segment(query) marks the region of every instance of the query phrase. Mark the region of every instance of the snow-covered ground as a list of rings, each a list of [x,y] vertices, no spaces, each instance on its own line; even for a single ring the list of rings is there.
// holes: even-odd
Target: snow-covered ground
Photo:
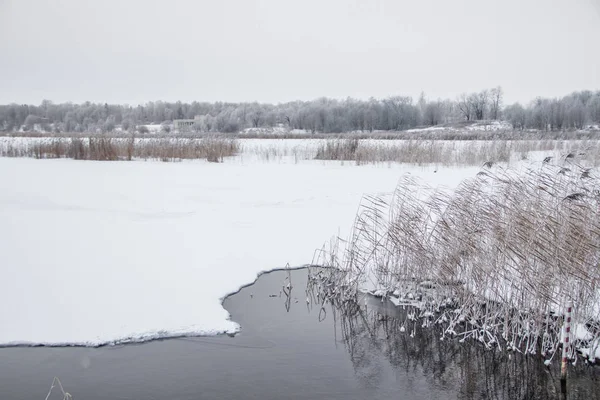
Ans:
[[[473,131],[508,131],[513,129],[511,124],[506,121],[501,121],[493,120],[491,121],[479,121],[469,126],[465,127],[466,130]]]
[[[264,136],[273,135],[304,135],[312,133],[308,130],[304,129],[291,129],[281,124],[272,127],[250,128],[243,129],[240,133],[242,135],[266,135]]]
[[[413,133],[430,132],[442,131],[451,132],[462,132],[485,131],[511,131],[513,128],[509,122],[505,121],[489,120],[491,121],[477,121],[464,126],[432,126],[424,128],[416,128],[405,130],[405,132]]]
[[[422,128],[418,128],[408,129],[404,131],[407,132],[412,133],[421,132],[430,132],[441,131],[450,130],[450,128],[438,126],[430,126],[432,127]]]
[[[0,344],[95,345],[183,335],[207,335],[240,330],[221,305],[221,298],[243,285],[252,282],[260,271],[310,263],[314,252],[334,235],[347,236],[362,195],[393,191],[404,173],[419,175],[431,185],[456,186],[464,177],[474,175],[479,168],[418,168],[398,164],[357,166],[351,163],[296,160],[291,154],[275,163],[256,162],[252,157],[238,157],[219,165],[200,161],[173,163],[149,162],[107,162],[0,158],[0,250],[2,278],[0,292]]]

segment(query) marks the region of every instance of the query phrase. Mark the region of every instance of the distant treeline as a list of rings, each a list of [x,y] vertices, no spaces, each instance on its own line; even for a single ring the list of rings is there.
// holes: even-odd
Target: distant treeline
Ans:
[[[526,105],[516,104],[504,106],[502,89],[498,87],[493,89],[470,94],[464,94],[453,100],[427,100],[423,94],[416,101],[410,97],[398,96],[381,99],[358,100],[350,98],[343,100],[321,98],[311,101],[298,101],[276,104],[253,103],[197,102],[190,103],[157,101],[135,106],[94,103],[86,102],[82,104],[64,103],[56,104],[46,99],[39,105],[0,104],[0,131],[6,132],[39,129],[49,132],[109,132],[119,128],[126,131],[134,131],[139,125],[154,124],[164,124],[164,130],[168,132],[172,128],[171,122],[176,119],[197,119],[191,129],[201,132],[219,132],[234,133],[249,128],[267,128],[280,127],[303,130],[308,132],[335,133],[358,131],[393,131],[455,123],[463,121],[492,120],[507,120],[516,129],[562,130],[571,129],[580,129],[587,125],[600,123],[600,91],[581,91],[559,98],[538,98]]]

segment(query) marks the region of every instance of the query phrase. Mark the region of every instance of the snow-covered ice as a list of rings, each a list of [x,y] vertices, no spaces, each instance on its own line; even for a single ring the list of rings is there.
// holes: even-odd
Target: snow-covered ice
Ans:
[[[478,168],[426,169],[397,165],[364,166],[311,161],[283,163],[263,163],[228,160],[223,164],[212,164],[200,161],[173,163],[149,162],[107,162],[0,158],[0,252],[2,279],[0,285],[0,344],[95,345],[183,335],[205,335],[237,331],[239,327],[222,307],[221,298],[243,285],[252,282],[260,271],[309,263],[315,251],[336,234],[348,235],[362,195],[393,191],[402,175],[407,172],[421,176],[432,185],[456,186],[465,176],[473,176]]]

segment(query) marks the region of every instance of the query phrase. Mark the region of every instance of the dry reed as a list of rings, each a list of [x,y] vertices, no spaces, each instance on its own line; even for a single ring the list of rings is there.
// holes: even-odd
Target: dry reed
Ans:
[[[58,377],[54,377],[49,391],[45,399],[46,400],[48,400],[50,397],[54,388],[55,388],[57,385],[60,390],[62,394],[63,398],[63,400],[72,400],[72,395],[64,390],[63,386],[61,382]]]
[[[600,251],[600,181],[595,171],[579,166],[570,152],[559,165],[553,165],[547,160],[538,167],[521,172],[495,167],[484,168],[474,179],[465,180],[454,193],[434,190],[411,178],[405,178],[399,185],[391,201],[383,198],[366,198],[356,219],[353,233],[343,252],[335,245],[330,252],[320,252],[314,263],[335,267],[344,273],[335,279],[338,286],[355,290],[368,279],[380,287],[379,294],[401,304],[416,306],[415,319],[423,319],[425,324],[444,324],[444,335],[475,339],[488,348],[500,347],[529,354],[540,353],[552,358],[560,344],[562,317],[566,302],[571,299],[576,305],[574,346],[569,355],[574,358],[574,348],[594,348],[600,346]]]
[[[31,157],[39,159],[58,158],[70,158],[80,160],[87,160],[110,161],[140,159],[148,160],[177,161],[188,159],[205,159],[211,162],[223,162],[224,158],[236,155],[239,150],[239,143],[234,139],[215,137],[207,137],[200,139],[137,139],[133,137],[126,139],[120,139],[105,137],[90,137],[86,138],[48,138],[44,140],[39,140],[17,146],[9,142],[0,147],[0,156],[11,157]]]
[[[392,162],[419,165],[464,166],[480,166],[486,162],[507,164],[529,158],[531,152],[573,152],[577,154],[585,154],[588,163],[596,165],[600,162],[598,142],[582,141],[574,141],[570,142],[546,140],[540,141],[433,141],[411,140],[393,142],[389,141],[361,141],[354,139],[325,140],[318,145],[314,158],[318,160],[329,160],[354,161],[357,165],[377,163],[388,163]]]

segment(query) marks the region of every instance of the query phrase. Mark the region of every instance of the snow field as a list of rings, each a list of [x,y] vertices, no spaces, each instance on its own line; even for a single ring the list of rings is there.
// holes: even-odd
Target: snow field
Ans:
[[[200,161],[175,163],[147,162],[107,162],[0,158],[0,250],[3,276],[0,293],[1,345],[99,345],[185,335],[209,335],[240,330],[221,305],[221,298],[252,281],[260,271],[310,263],[314,252],[335,234],[347,237],[362,195],[393,191],[400,176],[406,173],[418,174],[432,184],[457,185],[463,177],[473,175],[478,169],[445,169],[434,172],[434,168],[341,165],[337,162],[259,163],[242,161],[213,164]]]

